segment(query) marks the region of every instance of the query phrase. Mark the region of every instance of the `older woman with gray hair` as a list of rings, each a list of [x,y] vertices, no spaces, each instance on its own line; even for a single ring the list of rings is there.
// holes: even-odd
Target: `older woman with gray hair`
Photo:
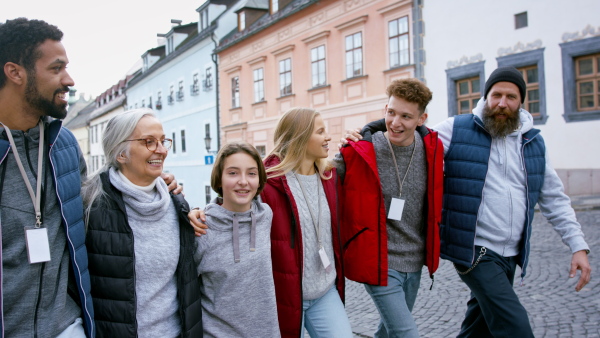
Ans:
[[[195,249],[194,233],[187,220],[189,207],[183,196],[170,194],[161,176],[164,161],[172,144],[172,140],[166,138],[161,124],[151,109],[135,109],[113,117],[107,124],[102,143],[106,160],[105,165],[84,183],[82,195],[86,206],[87,226],[86,245],[88,249],[89,264],[97,332],[96,337],[202,337],[200,292],[196,267],[193,257]]]

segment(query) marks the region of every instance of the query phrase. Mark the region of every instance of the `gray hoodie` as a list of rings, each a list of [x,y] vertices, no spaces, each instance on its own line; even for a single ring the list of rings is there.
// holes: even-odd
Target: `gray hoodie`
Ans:
[[[197,239],[198,249],[194,257],[198,263],[198,272],[201,278],[201,299],[203,311],[203,325],[205,337],[280,337],[272,267],[270,234],[273,215],[269,206],[254,199],[250,211],[238,213],[227,210],[214,201],[205,208],[206,219],[209,229],[207,233]]]
[[[503,138],[493,138],[487,174],[483,190],[482,202],[479,208],[476,229],[475,245],[484,246],[506,257],[519,255],[519,244],[525,223],[526,213],[526,182],[524,162],[521,155],[522,135],[533,128],[533,118],[529,112],[521,108],[519,113],[521,125],[519,129]],[[572,252],[589,249],[584,239],[580,224],[576,220],[575,213],[571,206],[569,197],[565,194],[562,182],[550,164],[547,153],[544,181],[538,202],[541,212],[545,216],[562,238],[563,243],[569,246]],[[444,146],[444,154],[448,150],[452,137],[454,118],[450,118],[433,127],[439,134]],[[483,109],[486,102],[482,97],[472,113],[482,119]]]

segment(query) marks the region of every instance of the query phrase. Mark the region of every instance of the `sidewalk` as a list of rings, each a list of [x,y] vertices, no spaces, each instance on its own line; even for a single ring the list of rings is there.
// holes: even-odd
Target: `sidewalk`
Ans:
[[[520,278],[515,278],[515,291],[528,312],[531,325],[536,337],[600,337],[600,298],[596,295],[600,287],[600,278],[596,277],[600,270],[600,261],[593,249],[600,247],[600,196],[572,196],[572,204],[584,232],[586,241],[592,250],[590,254],[590,262],[592,266],[592,280],[583,290],[575,293],[574,288],[578,278],[568,279],[568,273],[571,254],[552,227],[540,213],[536,212],[533,225],[530,260],[528,272],[523,285],[519,286]],[[456,337],[460,329],[470,292],[464,283],[460,280],[451,263],[441,259],[439,268],[435,275],[435,281],[430,291],[431,281],[425,267],[422,275],[421,286],[413,312],[421,337]],[[373,337],[379,322],[379,314],[363,285],[347,280],[346,289],[346,309],[355,337]],[[519,267],[516,275],[520,275]]]

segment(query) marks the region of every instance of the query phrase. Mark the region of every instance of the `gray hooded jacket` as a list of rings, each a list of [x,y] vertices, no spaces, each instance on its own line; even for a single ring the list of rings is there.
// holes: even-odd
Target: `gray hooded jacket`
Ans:
[[[197,239],[198,247],[195,258],[198,263],[198,272],[201,278],[201,300],[203,311],[203,324],[205,337],[280,337],[272,267],[270,234],[273,215],[269,206],[253,199],[251,210],[241,213],[232,212],[222,207],[215,200],[204,209],[209,230],[206,234]]]

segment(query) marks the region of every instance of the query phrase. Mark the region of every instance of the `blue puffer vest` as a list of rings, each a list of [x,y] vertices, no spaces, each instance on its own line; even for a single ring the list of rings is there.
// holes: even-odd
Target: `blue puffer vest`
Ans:
[[[478,212],[482,201],[483,190],[487,173],[491,147],[491,137],[484,127],[480,118],[471,114],[455,116],[451,143],[445,157],[445,175],[442,220],[440,227],[441,245],[441,257],[463,266],[471,266],[475,258],[475,249],[474,245]],[[526,176],[527,210],[526,222],[520,245],[519,264],[522,268],[521,278],[525,276],[530,246],[531,224],[533,219],[534,207],[537,203],[544,179],[545,169],[545,145],[538,129],[532,129],[522,135],[521,155],[524,159]]]
[[[84,327],[87,337],[95,337],[94,319],[87,252],[85,244],[85,230],[83,218],[83,202],[80,194],[81,188],[80,165],[79,156],[80,152],[78,143],[70,131],[61,127],[61,121],[57,120],[50,123],[47,128],[48,138],[50,142],[50,160],[54,181],[63,219],[62,223],[68,241],[66,241],[70,256],[71,266],[74,273],[79,299],[75,299],[81,306]],[[10,147],[8,141],[0,140],[0,152],[1,158],[0,163],[5,159]],[[0,328],[3,334],[2,320],[0,312]]]

